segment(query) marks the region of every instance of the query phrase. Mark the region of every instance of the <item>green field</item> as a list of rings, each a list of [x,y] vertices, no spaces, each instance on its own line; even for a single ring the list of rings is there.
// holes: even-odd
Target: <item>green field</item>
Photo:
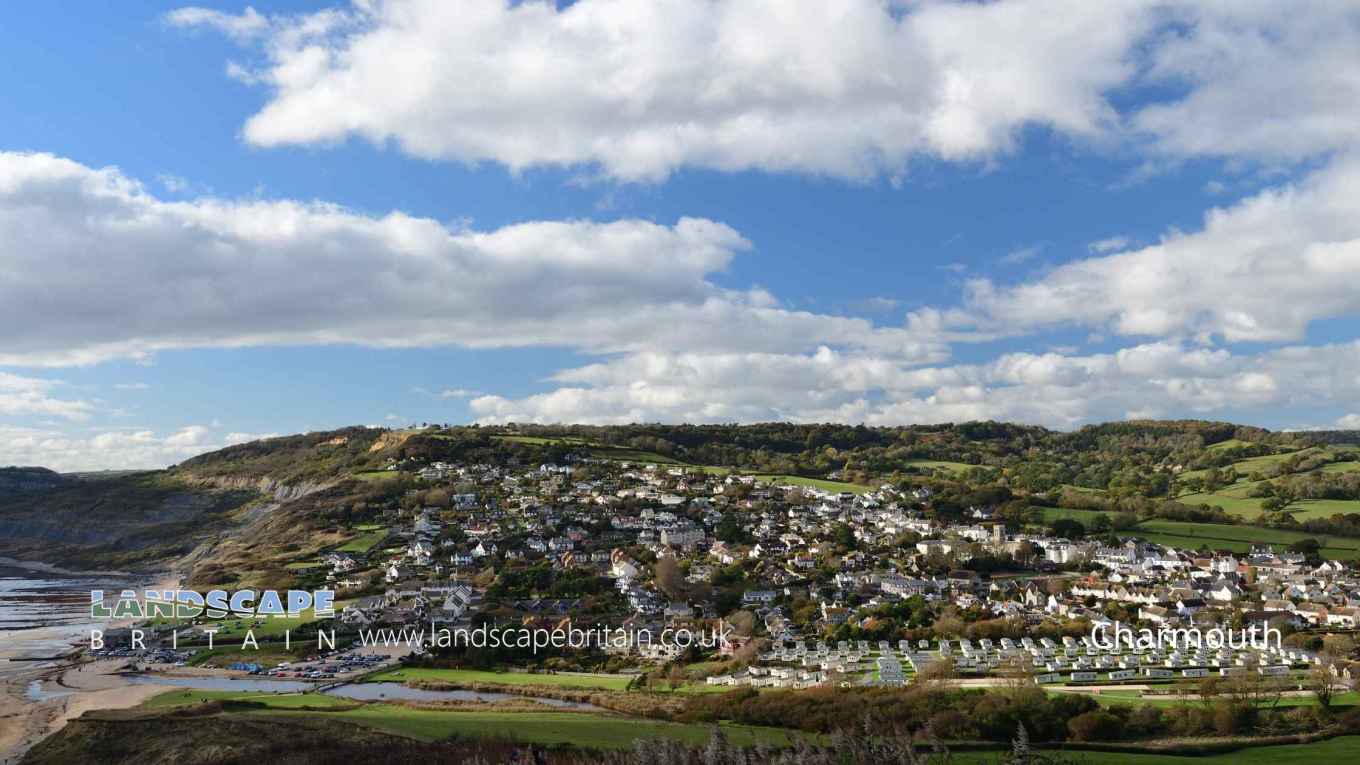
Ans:
[[[979,466],[958,462],[923,459],[909,459],[904,461],[905,465],[922,469],[932,469],[941,470],[954,473],[962,473]]]
[[[216,643],[231,642],[239,642],[248,631],[253,632],[256,639],[262,641],[268,638],[282,638],[285,631],[293,631],[303,625],[318,620],[310,611],[301,612],[298,616],[225,619],[220,624],[215,639]],[[337,608],[344,607],[337,604]]]
[[[1032,507],[1042,510],[1044,522],[1048,523],[1061,519],[1069,519],[1078,521],[1084,524],[1088,524],[1097,516],[1104,516],[1111,519],[1114,513],[1108,511],[1062,508],[1038,505]]]
[[[404,477],[409,474],[401,471],[375,470],[358,472],[354,473],[352,477],[358,480],[365,481],[378,481],[394,479]]]
[[[1348,500],[1331,500],[1320,499],[1316,500],[1300,500],[1293,503],[1286,510],[1292,517],[1301,522],[1312,519],[1326,518],[1336,514],[1343,514],[1360,513],[1360,501]]]
[[[1243,476],[1272,467],[1283,462],[1295,454],[1307,455],[1316,453],[1322,450],[1310,448],[1305,450],[1288,452],[1246,458],[1230,464],[1238,474]],[[1180,477],[1201,477],[1208,472],[1204,469],[1183,472]],[[1227,448],[1220,445],[1216,445],[1208,449]]]
[[[777,485],[788,484],[799,486],[806,486],[832,492],[849,492],[857,494],[862,494],[874,491],[872,487],[857,484],[791,475],[773,474],[756,474],[757,480]]]
[[[610,690],[625,690],[632,678],[624,675],[592,674],[547,674],[450,669],[403,668],[390,670],[367,676],[365,682],[404,682],[410,680],[454,683],[470,685],[477,684],[528,685],[552,686],[570,688]]]
[[[1320,553],[1323,557],[1341,559],[1360,559],[1360,539],[1347,537],[1332,537],[1305,532],[1256,526],[1185,522],[1159,519],[1152,519],[1140,523],[1135,529],[1117,532],[1124,536],[1138,536],[1152,542],[1184,549],[1196,549],[1205,544],[1211,549],[1225,549],[1237,552],[1248,552],[1252,544],[1267,544],[1275,546],[1278,550],[1303,539],[1315,539],[1323,546]],[[1097,515],[1113,516],[1110,512],[1049,507],[1041,507],[1045,523],[1049,523],[1062,518],[1072,519],[1087,524]]]
[[[603,749],[627,748],[638,738],[672,738],[696,746],[707,742],[711,734],[711,725],[670,723],[629,717],[573,712],[444,711],[381,703],[360,704],[320,694],[269,694],[183,689],[161,694],[142,704],[146,709],[168,709],[210,701],[253,701],[268,709],[236,713],[289,717],[304,715],[340,720],[415,739],[438,740],[455,736],[504,738],[547,746],[567,745]],[[1189,763],[1268,765],[1296,765],[1360,761],[1360,736],[1345,736],[1309,744],[1255,747],[1217,755],[1191,757],[1159,754],[1066,751],[1063,755],[1076,762],[1124,765],[1185,765]],[[762,741],[776,746],[789,744],[798,733],[784,729],[724,724],[723,733],[734,743],[749,746]],[[953,761],[961,763],[996,763],[996,751],[984,752],[954,752]],[[1110,697],[1101,703],[1139,703],[1136,699]]]
[[[456,736],[505,738],[548,746],[567,745],[601,749],[629,748],[638,738],[672,738],[695,746],[705,744],[711,736],[711,725],[672,723],[636,718],[575,712],[442,711],[378,703],[326,714],[327,718],[348,721],[398,735],[424,740],[438,740]],[[781,729],[726,724],[721,727],[731,742],[749,746],[762,741],[776,745],[789,744],[797,733]],[[275,715],[309,714],[277,710],[267,713]]]
[[[1203,504],[1222,507],[1225,512],[1251,521],[1262,513],[1261,499],[1248,496],[1255,482],[1240,481],[1213,493],[1199,493],[1180,496],[1177,501],[1189,505]],[[1360,501],[1348,500],[1298,500],[1285,510],[1299,521],[1329,517],[1335,514],[1360,513]],[[1349,463],[1337,463],[1334,467]]]
[[[362,554],[366,553],[387,537],[389,531],[384,527],[380,527],[375,530],[367,531],[352,539],[336,550],[340,552]]]
[[[234,617],[212,620],[202,617],[198,620],[201,627],[211,626],[217,630],[214,639],[215,644],[222,648],[230,648],[233,643],[239,648],[240,642],[248,631],[252,632],[257,641],[263,643],[269,640],[277,640],[281,643],[285,631],[293,631],[306,624],[317,620],[312,609],[308,609],[295,616],[284,616]],[[155,625],[175,623],[188,624],[190,620],[182,619],[178,620],[163,617],[152,620]],[[350,601],[337,601],[334,606],[337,612],[345,607]],[[315,636],[309,641],[315,643]]]
[[[1274,529],[1253,526],[1183,522],[1156,519],[1141,523],[1133,533],[1152,542],[1184,548],[1197,549],[1203,544],[1212,549],[1227,549],[1236,552],[1247,552],[1252,544],[1267,544],[1283,547],[1303,539],[1317,539],[1322,545],[1321,555],[1326,558],[1347,559],[1360,559],[1360,539],[1341,537],[1329,537],[1297,531]]]
[[[360,706],[359,702],[319,693],[291,693],[281,694],[254,692],[222,691],[191,689],[181,689],[166,692],[153,697],[142,704],[142,708],[161,709],[194,705],[208,701],[249,701],[266,705],[271,708],[286,709],[308,708],[349,709]]]
[[[1250,496],[1259,482],[1247,480],[1245,476],[1277,465],[1295,454],[1310,455],[1325,451],[1311,448],[1298,452],[1262,456],[1236,461],[1232,466],[1243,479],[1215,491],[1182,495],[1176,499],[1184,504],[1195,505],[1203,504],[1222,507],[1224,511],[1248,520],[1254,519],[1262,512],[1261,499]],[[1328,517],[1334,514],[1360,513],[1360,501],[1332,500],[1302,500],[1291,505],[1287,511],[1300,521]],[[1315,472],[1334,473],[1360,471],[1360,462],[1336,462],[1319,467]],[[1354,451],[1348,445],[1324,450],[1334,453]],[[1206,470],[1184,472],[1181,477],[1202,476]]]
[[[712,731],[709,725],[672,723],[610,715],[580,712],[444,711],[381,703],[357,703],[351,700],[315,693],[278,694],[180,689],[157,695],[141,705],[147,709],[167,709],[194,705],[208,701],[249,701],[266,706],[266,710],[238,712],[243,714],[314,715],[364,725],[381,731],[423,740],[437,740],[455,736],[489,736],[545,745],[570,745],[594,748],[627,748],[638,738],[670,737],[696,746],[707,742]],[[796,733],[780,729],[738,725],[723,725],[724,733],[734,742],[750,746],[762,741],[776,745],[789,744]]]
[[[1342,473],[1360,471],[1360,462],[1352,461],[1346,462],[1337,462],[1326,465],[1319,469],[1319,472],[1328,473]]]
[[[1212,451],[1220,451],[1225,449],[1252,446],[1252,443],[1234,438],[1207,446],[1205,450]]]
[[[578,437],[548,437],[513,435],[497,435],[492,438],[506,442],[533,445],[567,445],[587,448],[592,457],[609,460],[679,465],[683,463],[673,458],[654,452],[634,449],[626,447],[617,447],[594,443]]]
[[[1123,765],[1312,765],[1360,761],[1360,736],[1345,736],[1312,743],[1249,748],[1215,755],[1193,756],[1162,754],[1140,754],[1105,752],[1064,751],[1061,755],[1079,763]],[[952,761],[959,763],[994,763],[998,761],[998,752],[955,752]]]
[[[544,437],[513,435],[494,435],[494,439],[515,443],[535,445],[548,445],[565,444],[585,446],[592,446],[591,442],[581,438],[565,436],[561,437]]]

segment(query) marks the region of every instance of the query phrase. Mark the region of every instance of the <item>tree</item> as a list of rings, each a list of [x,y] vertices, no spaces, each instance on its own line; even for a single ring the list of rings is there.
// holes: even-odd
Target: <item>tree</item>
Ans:
[[[684,593],[684,580],[680,568],[679,563],[675,557],[670,555],[665,555],[657,559],[654,575],[656,586],[671,599],[680,599]]]
[[[1206,676],[1199,681],[1198,688],[1198,693],[1200,700],[1204,702],[1207,706],[1213,701],[1219,697],[1223,691],[1221,678],[1210,676]]]
[[[1324,710],[1329,710],[1333,698],[1336,678],[1332,674],[1335,668],[1335,663],[1329,658],[1324,658],[1323,663],[1314,665],[1310,670],[1306,683],[1309,690],[1311,690],[1319,705]]]
[[[721,541],[734,544],[744,543],[750,541],[750,536],[742,526],[737,514],[729,512],[723,515],[721,520],[715,528],[715,535]]]
[[[1085,536],[1086,532],[1086,527],[1081,522],[1074,519],[1066,518],[1058,518],[1050,526],[1051,533],[1056,537],[1070,539],[1079,539]]]
[[[840,523],[834,528],[832,536],[837,545],[846,550],[854,550],[856,547],[856,540],[853,529],[849,525],[844,523]]]
[[[1073,739],[1080,741],[1103,741],[1118,739],[1122,726],[1120,720],[1111,713],[1101,710],[1095,710],[1076,716],[1068,721],[1068,729]]]
[[[754,633],[755,625],[755,616],[752,612],[744,610],[739,610],[726,617],[727,624],[731,626],[734,634],[740,636],[749,636]]]
[[[673,664],[668,675],[668,685],[673,692],[683,685],[685,681],[685,676],[681,667],[677,664]]]
[[[1226,736],[1234,735],[1249,729],[1255,720],[1255,710],[1250,704],[1235,701],[1228,699],[1218,701],[1213,710],[1212,715],[1214,729],[1219,735]]]
[[[1088,533],[1095,536],[1107,534],[1113,529],[1113,525],[1108,516],[1102,513],[1096,515],[1092,518],[1088,529]]]

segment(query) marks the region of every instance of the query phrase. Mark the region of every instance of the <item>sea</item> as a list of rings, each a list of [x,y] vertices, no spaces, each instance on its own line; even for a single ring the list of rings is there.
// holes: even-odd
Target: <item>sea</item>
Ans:
[[[85,573],[56,573],[0,563],[0,673],[8,662],[14,669],[21,662],[52,657],[68,652],[73,642],[88,634],[89,629],[95,625],[90,616],[90,591],[98,589],[115,592],[125,588],[142,586],[145,581],[128,575]]]

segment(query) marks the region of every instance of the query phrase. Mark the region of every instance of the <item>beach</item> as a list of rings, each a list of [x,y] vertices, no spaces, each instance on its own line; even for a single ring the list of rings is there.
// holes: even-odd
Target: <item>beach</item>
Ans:
[[[79,644],[88,637],[89,624],[68,623],[0,633],[0,756],[0,765],[18,762],[26,751],[47,736],[60,730],[68,721],[90,710],[134,707],[165,689],[153,686],[133,684],[118,673],[126,667],[127,659],[89,660],[79,654]],[[166,575],[157,579],[153,587],[167,589],[178,588],[179,576]],[[124,626],[128,623],[109,622],[99,625],[104,628]]]
[[[119,659],[88,662],[64,667],[40,669],[6,675],[0,699],[0,763],[7,765],[18,761],[26,751],[46,737],[58,731],[69,721],[89,710],[126,708],[136,706],[166,689],[158,686],[133,684],[117,673],[126,666],[127,661]],[[35,681],[42,684],[39,693],[29,691]]]

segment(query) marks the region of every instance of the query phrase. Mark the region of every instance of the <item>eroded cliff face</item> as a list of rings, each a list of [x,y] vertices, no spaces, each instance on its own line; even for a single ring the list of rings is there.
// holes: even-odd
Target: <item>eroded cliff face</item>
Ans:
[[[234,491],[250,491],[280,503],[302,498],[333,486],[336,481],[305,481],[287,482],[269,477],[235,476],[211,476],[203,477],[190,473],[182,473],[185,479],[200,483],[203,487]]]
[[[167,561],[183,554],[220,529],[232,526],[235,514],[259,498],[255,490],[191,485],[154,472],[103,479],[67,481],[46,490],[0,497],[0,555],[59,564],[77,568],[122,568],[136,570],[165,570]]]
[[[357,484],[350,475],[388,462],[407,437],[367,428],[348,428],[337,431],[284,437],[237,445],[196,457],[168,470],[73,477],[38,468],[0,470],[0,555],[85,568],[192,572],[199,569],[208,578],[230,581],[276,577],[290,555],[341,539],[333,521],[326,520],[327,511],[351,501]]]
[[[205,587],[226,585],[272,587],[285,585],[292,577],[285,569],[288,562],[342,542],[345,537],[332,521],[325,520],[326,510],[354,501],[355,482],[336,481],[330,483],[264,484],[258,499],[234,514],[233,524],[200,544],[176,563],[176,570],[185,573],[189,585]]]

